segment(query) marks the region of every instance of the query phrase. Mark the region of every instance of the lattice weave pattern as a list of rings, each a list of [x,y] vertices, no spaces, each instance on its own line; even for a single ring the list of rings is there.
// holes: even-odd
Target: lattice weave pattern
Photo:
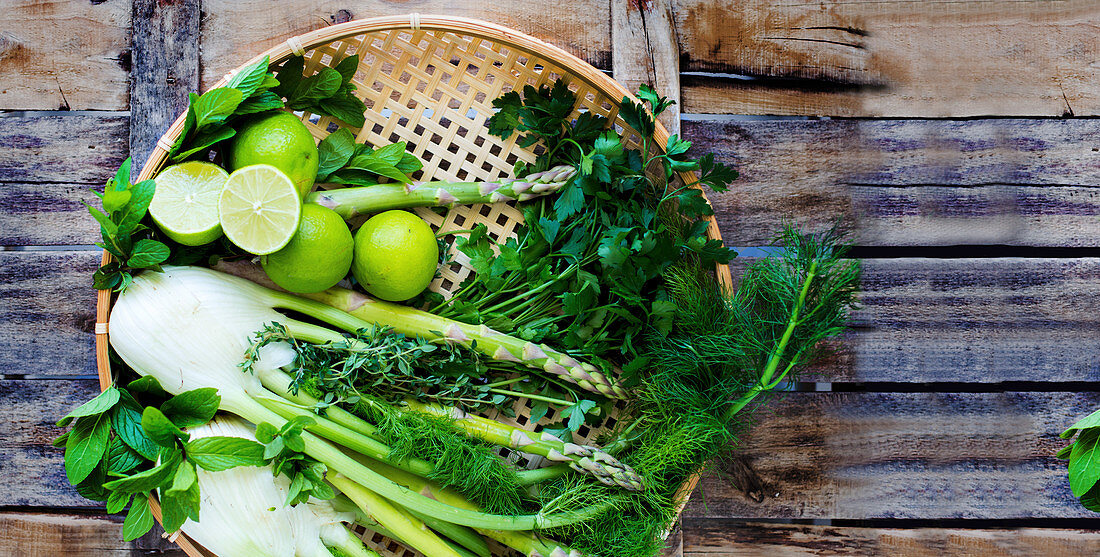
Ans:
[[[318,141],[343,126],[354,132],[358,141],[378,146],[407,140],[408,150],[424,161],[424,168],[414,178],[421,180],[490,180],[511,176],[517,160],[533,162],[536,152],[516,146],[516,136],[505,140],[487,134],[486,121],[493,113],[492,101],[505,92],[528,85],[538,86],[565,79],[581,101],[581,110],[617,119],[618,104],[595,88],[571,77],[553,62],[486,39],[441,31],[395,30],[360,35],[328,43],[305,52],[306,75],[331,67],[347,56],[358,54],[361,60],[353,81],[367,108],[365,125],[359,130],[327,116],[305,113],[301,117]],[[423,207],[416,212],[438,231],[467,229],[479,223],[485,224],[494,240],[512,237],[523,216],[512,203],[453,207],[443,215]],[[448,297],[471,273],[467,256],[453,250],[450,264],[432,284],[430,288]],[[368,545],[386,557],[406,557],[420,554],[369,530],[363,536]],[[553,410],[538,424],[529,424],[530,408],[524,402],[516,402],[514,419],[492,413],[485,417],[537,430],[555,420]],[[599,432],[614,426],[615,417],[609,417],[593,430],[583,426],[574,441],[582,444],[592,442]],[[543,465],[543,459],[506,451],[502,454],[521,467],[534,468]],[[637,148],[638,136],[631,133],[626,143]],[[494,555],[507,555],[507,550],[496,545]],[[619,130],[627,129],[621,119],[615,123]]]

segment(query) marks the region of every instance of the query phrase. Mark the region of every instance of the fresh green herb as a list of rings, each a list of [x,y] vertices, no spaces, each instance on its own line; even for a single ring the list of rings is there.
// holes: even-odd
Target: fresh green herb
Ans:
[[[195,467],[217,471],[239,466],[263,466],[263,447],[254,441],[232,437],[207,437],[193,441],[182,428],[200,425],[210,420],[217,410],[220,399],[213,388],[187,391],[163,401],[159,408],[140,405],[134,395],[160,391],[144,378],[133,392],[113,385],[57,422],[60,428],[72,423],[72,430],[59,437],[57,444],[65,447],[64,459],[67,477],[81,494],[92,499],[106,502],[108,513],[118,513],[130,506],[123,528],[124,537],[129,541],[146,533],[153,525],[147,501],[150,494],[159,493],[165,529],[170,532],[177,530],[186,519],[199,520],[199,492]]]
[[[360,128],[365,124],[364,113],[366,109],[362,101],[354,95],[356,88],[352,81],[359,62],[358,54],[343,58],[334,68],[322,68],[316,75],[304,76],[304,58],[300,56],[293,56],[281,64],[277,71],[279,86],[273,91],[278,95],[286,98],[286,106],[294,110],[304,110],[317,114],[329,115],[353,127]]]
[[[299,416],[290,420],[278,428],[266,422],[258,424],[255,432],[257,440],[263,444],[262,458],[273,467],[273,474],[285,474],[291,481],[288,495],[285,505],[290,506],[307,501],[311,497],[322,499],[331,499],[336,495],[332,488],[324,479],[328,467],[305,454],[305,445],[301,435],[305,427],[316,424],[314,420],[305,416]]]
[[[92,277],[95,289],[123,291],[132,281],[134,273],[144,269],[160,270],[160,264],[168,258],[170,253],[167,245],[153,238],[151,229],[142,223],[154,194],[155,184],[152,180],[146,180],[134,185],[131,181],[131,159],[127,158],[113,177],[108,181],[102,194],[92,190],[102,201],[102,211],[85,203],[87,209],[100,225],[102,242],[95,244],[114,256],[114,261],[100,267]]]
[[[449,301],[436,306],[433,311],[459,320],[512,331],[533,342],[545,342],[594,359],[608,376],[616,373],[610,359],[625,364],[639,356],[637,344],[647,329],[668,322],[667,294],[660,277],[686,254],[694,254],[706,263],[726,263],[733,254],[718,241],[706,239],[707,216],[712,213],[697,187],[700,183],[722,192],[737,173],[707,157],[699,161],[686,156],[690,143],[674,136],[663,146],[654,145],[655,117],[671,103],[644,88],[640,94],[652,110],[625,98],[620,112],[627,124],[639,132],[639,149],[628,148],[607,119],[585,111],[574,118],[577,98],[561,80],[552,87],[525,87],[522,96],[514,90],[493,101],[498,111],[489,121],[490,133],[506,138],[518,133],[520,146],[540,145],[542,152],[533,167],[519,165],[517,176],[565,163],[577,167],[578,173],[553,201],[532,202],[523,206],[526,225],[517,230],[517,237],[501,242],[490,239],[484,227],[476,227],[468,237],[456,240],[456,248],[470,258],[474,272]],[[701,179],[684,185],[676,180],[677,171],[702,170]]]
[[[268,70],[269,60],[265,55],[263,59],[243,69],[232,77],[226,86],[213,89],[201,95],[191,93],[184,123],[184,127],[169,153],[169,161],[174,163],[196,157],[202,158],[217,144],[233,137],[236,133],[234,126],[239,117],[261,112],[283,108],[283,101],[275,92],[280,83]]]
[[[401,142],[374,149],[368,145],[355,143],[354,136],[348,129],[342,128],[329,135],[319,143],[319,163],[316,181],[353,185],[375,185],[384,179],[404,183],[411,181],[410,175],[423,167],[422,163],[416,156],[406,151],[407,143]]]
[[[1056,453],[1058,458],[1068,460],[1068,478],[1072,494],[1079,499],[1082,506],[1094,512],[1100,512],[1100,488],[1097,484],[1100,479],[1100,453],[1097,446],[1100,439],[1100,409],[1082,419],[1060,434],[1063,439],[1073,439],[1072,443]]]

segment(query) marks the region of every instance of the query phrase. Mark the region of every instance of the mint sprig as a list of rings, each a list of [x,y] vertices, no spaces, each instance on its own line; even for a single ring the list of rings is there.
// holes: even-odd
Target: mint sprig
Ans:
[[[351,82],[359,63],[358,54],[343,58],[334,68],[324,68],[309,77],[304,75],[304,57],[295,56],[288,59],[276,70],[280,85],[275,89],[275,93],[286,98],[286,106],[294,110],[305,110],[315,114],[321,114],[333,117],[353,127],[362,127],[365,122],[364,112],[366,108],[362,101],[354,95],[356,88]]]
[[[154,194],[155,184],[152,180],[145,180],[136,184],[131,183],[131,159],[127,158],[113,177],[108,181],[102,193],[92,190],[102,200],[102,210],[85,203],[90,213],[100,225],[102,242],[95,244],[112,254],[115,260],[99,268],[93,276],[94,287],[99,290],[115,290],[121,292],[129,285],[135,272],[144,269],[160,270],[160,264],[168,258],[170,251],[167,245],[148,236],[148,227],[142,223]]]
[[[375,149],[365,144],[356,144],[354,136],[349,130],[342,128],[326,137],[318,146],[319,152],[319,163],[316,181],[364,186],[377,184],[383,178],[404,183],[411,181],[410,174],[422,168],[422,162],[414,155],[406,151],[407,142],[394,143]]]

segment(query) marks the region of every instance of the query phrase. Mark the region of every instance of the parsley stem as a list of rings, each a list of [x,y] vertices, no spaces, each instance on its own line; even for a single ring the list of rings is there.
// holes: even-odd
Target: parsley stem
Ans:
[[[521,398],[526,398],[564,406],[569,406],[572,402],[545,396],[495,388],[491,388],[488,392]]]

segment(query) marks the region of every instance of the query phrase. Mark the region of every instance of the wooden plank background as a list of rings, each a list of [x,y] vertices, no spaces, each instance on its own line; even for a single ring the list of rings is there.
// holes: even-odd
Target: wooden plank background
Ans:
[[[157,533],[123,544],[118,519],[75,494],[64,481],[59,452],[49,447],[55,417],[95,392],[90,275],[98,260],[96,228],[81,204],[131,152],[140,160],[176,115],[188,91],[208,86],[249,56],[293,35],[354,18],[422,11],[493,19],[562,47],[632,86],[645,82],[681,102],[664,121],[705,151],[739,167],[742,176],[730,192],[712,196],[724,237],[732,246],[764,246],[784,221],[819,230],[839,219],[851,232],[866,273],[853,328],[793,391],[762,411],[728,457],[705,474],[668,552],[697,557],[761,555],[1094,555],[1100,552],[1100,520],[1075,504],[1065,484],[1063,463],[1053,459],[1059,430],[1099,405],[1100,343],[1100,82],[1100,4],[1087,0],[1017,1],[567,0],[550,9],[536,3],[466,0],[447,2],[196,0],[99,0],[81,3],[10,0],[0,10],[0,325],[0,474],[11,487],[0,495],[0,555],[182,555]]]

